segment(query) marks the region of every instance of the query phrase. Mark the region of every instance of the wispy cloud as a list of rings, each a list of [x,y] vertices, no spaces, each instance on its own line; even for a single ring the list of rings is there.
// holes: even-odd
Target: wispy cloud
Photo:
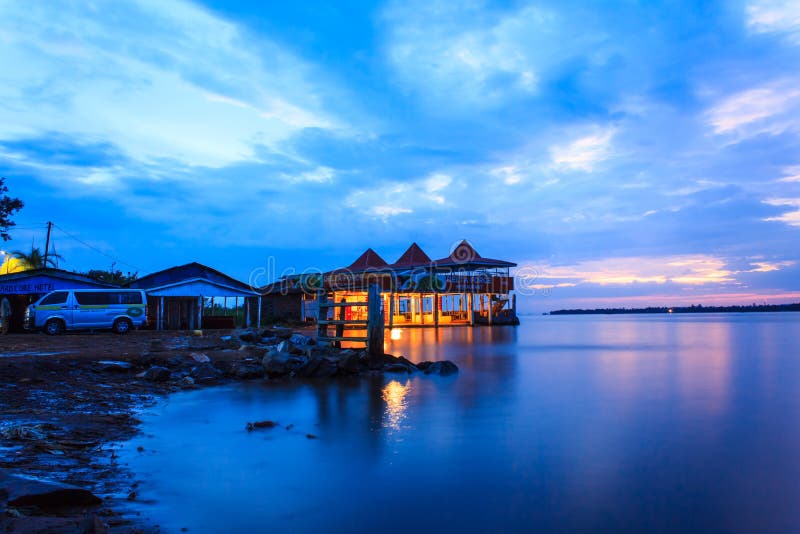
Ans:
[[[765,218],[766,221],[777,221],[785,223],[792,226],[800,226],[800,198],[772,198],[764,201],[764,203],[773,206],[794,208],[778,216]]]
[[[712,107],[707,114],[707,119],[715,134],[720,135],[727,134],[739,139],[747,138],[764,133],[776,135],[790,128],[796,129],[800,124],[797,117],[800,112],[800,89],[797,89],[797,80],[782,80],[770,84],[745,90],[726,97]]]
[[[4,1],[0,6],[4,26],[0,48],[0,140],[36,138],[57,133],[79,140],[109,140],[132,161],[148,164],[170,160],[179,165],[217,167],[259,159],[259,147],[278,151],[278,144],[303,128],[331,128],[344,126],[320,105],[313,66],[269,41],[246,34],[240,28],[191,3],[124,0],[105,7],[61,3],[25,4]]]
[[[550,149],[553,164],[557,169],[579,170],[591,172],[595,169],[596,165],[610,157],[611,153],[611,142],[616,132],[614,128],[600,129],[595,133],[579,138],[565,145],[555,146]]]
[[[756,0],[748,3],[747,8],[747,24],[750,30],[756,33],[773,33],[784,34],[793,44],[800,44],[800,4],[794,0]]]

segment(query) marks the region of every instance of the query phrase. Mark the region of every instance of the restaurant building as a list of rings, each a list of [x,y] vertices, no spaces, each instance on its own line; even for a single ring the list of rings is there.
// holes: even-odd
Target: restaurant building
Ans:
[[[480,255],[470,243],[465,240],[457,245],[447,257],[433,260],[414,242],[394,263],[389,264],[374,250],[368,249],[349,266],[322,274],[321,286],[335,302],[365,302],[369,285],[376,284],[380,286],[385,325],[390,328],[403,326],[430,327],[483,324],[488,325],[501,325],[518,324],[513,278],[509,270],[517,265],[508,261],[486,258]],[[344,320],[366,320],[367,307],[339,308]]]

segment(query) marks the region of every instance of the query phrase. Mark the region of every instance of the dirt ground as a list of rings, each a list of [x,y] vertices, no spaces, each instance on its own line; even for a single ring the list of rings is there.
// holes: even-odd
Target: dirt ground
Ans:
[[[117,511],[126,499],[137,499],[136,486],[127,470],[116,462],[115,447],[137,434],[139,422],[134,415],[137,409],[155,401],[160,396],[185,387],[196,387],[189,383],[179,386],[175,379],[161,382],[145,379],[140,373],[154,365],[172,369],[174,378],[181,369],[193,363],[192,354],[207,354],[215,360],[257,361],[258,355],[240,351],[238,342],[225,340],[222,336],[231,332],[218,331],[199,337],[187,332],[150,332],[142,331],[120,336],[109,333],[80,333],[51,337],[41,334],[13,334],[0,337],[0,469],[78,486],[90,490],[105,501],[99,507],[90,509],[18,509],[7,506],[0,489],[0,532],[150,532],[158,530],[140,518]]]

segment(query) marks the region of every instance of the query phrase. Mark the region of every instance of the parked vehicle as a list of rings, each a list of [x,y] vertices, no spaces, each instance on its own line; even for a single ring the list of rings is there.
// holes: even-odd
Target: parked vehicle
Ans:
[[[116,333],[123,334],[134,328],[140,328],[147,322],[146,294],[140,290],[107,289],[93,290],[86,290],[57,290],[49,293],[27,308],[25,318],[25,328],[31,330],[42,330],[49,335],[61,334],[66,330],[85,330],[110,329]]]

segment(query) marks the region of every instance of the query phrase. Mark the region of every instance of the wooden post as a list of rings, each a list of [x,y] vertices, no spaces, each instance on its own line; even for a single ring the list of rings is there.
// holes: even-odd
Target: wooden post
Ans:
[[[468,294],[467,303],[470,326],[474,326],[475,322],[474,317],[474,304],[473,293]]]
[[[201,331],[202,327],[202,323],[203,301],[203,297],[199,295],[198,299],[198,303],[197,320],[196,329]]]
[[[517,313],[516,294],[512,294],[512,319],[516,319],[517,315]]]
[[[328,308],[324,306],[327,302],[327,292],[323,290],[318,290],[318,310],[317,333],[317,338],[323,337],[327,337],[327,325],[322,323],[327,320],[327,312]]]
[[[250,304],[250,299],[246,297],[244,298],[245,310],[245,325],[248,329],[251,325],[250,309],[249,302]]]
[[[433,299],[433,307],[434,321],[434,325],[437,329],[439,325],[439,312],[440,308],[439,301],[439,294],[434,292]]]
[[[393,329],[393,323],[395,312],[395,296],[393,291],[390,292],[389,311],[389,329]]]
[[[344,337],[344,324],[336,324],[335,329],[335,337]],[[343,306],[338,309],[338,321],[344,321],[346,316],[346,308]],[[341,348],[341,341],[335,341],[334,344],[335,347]],[[340,301],[341,303],[345,303],[346,299],[343,297]]]
[[[158,330],[164,330],[165,328],[165,301],[164,296],[160,297],[160,323],[158,327]]]
[[[384,342],[384,327],[383,314],[381,309],[380,288],[378,284],[370,284],[368,294],[368,303],[367,348],[369,356],[369,367],[372,369],[379,369],[383,366]]]
[[[262,298],[260,295],[257,299],[257,307],[258,305],[257,314],[257,324],[258,328],[261,328],[262,322]]]
[[[424,307],[424,297],[422,293],[420,293],[419,295],[419,299],[420,321],[420,325],[424,325],[425,322],[424,319],[425,312]]]
[[[493,304],[491,296],[491,294],[487,294],[488,308],[488,325],[492,327],[493,321]]]

